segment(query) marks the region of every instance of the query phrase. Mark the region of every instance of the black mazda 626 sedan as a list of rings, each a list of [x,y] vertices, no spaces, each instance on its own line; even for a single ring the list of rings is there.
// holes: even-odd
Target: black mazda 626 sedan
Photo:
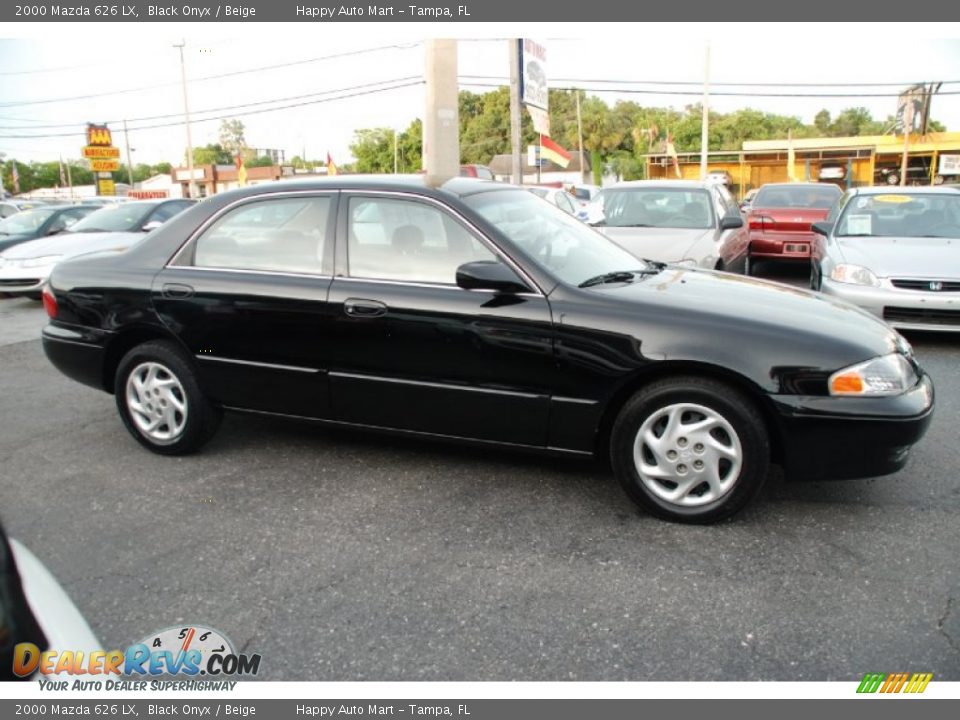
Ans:
[[[121,419],[135,439],[154,452],[182,455],[210,440],[225,409],[298,417],[338,425],[608,458],[629,496],[658,517],[704,523],[729,517],[757,494],[773,461],[797,477],[834,478],[880,475],[899,470],[931,419],[934,389],[904,339],[882,322],[849,304],[753,278],[639,260],[575,219],[520,188],[458,177],[435,189],[421,177],[339,177],[302,184],[275,183],[219,194],[184,212],[125,252],[79,258],[56,266],[43,298],[51,320],[42,334],[46,355],[69,377],[114,394]]]

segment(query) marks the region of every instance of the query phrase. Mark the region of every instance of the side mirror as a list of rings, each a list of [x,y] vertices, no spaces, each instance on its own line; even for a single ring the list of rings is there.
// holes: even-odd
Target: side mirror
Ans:
[[[725,215],[720,222],[720,229],[724,230],[741,228],[744,225],[743,218],[738,215]]]
[[[826,221],[820,221],[812,223],[811,228],[813,232],[826,237],[830,235],[833,229],[833,223]]]
[[[144,232],[148,232],[158,228],[164,223],[158,220],[153,220],[143,225],[142,230]]]
[[[492,290],[504,293],[514,293],[527,292],[531,290],[512,270],[501,262],[491,261],[477,261],[466,263],[458,267],[456,273],[456,282],[459,287],[470,290]]]

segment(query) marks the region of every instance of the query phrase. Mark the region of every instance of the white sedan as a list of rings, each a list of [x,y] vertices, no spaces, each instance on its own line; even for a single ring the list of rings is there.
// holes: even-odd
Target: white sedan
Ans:
[[[39,300],[42,289],[55,265],[63,260],[80,255],[104,251],[123,251],[141,239],[145,233],[160,226],[167,220],[192,205],[194,201],[178,199],[172,200],[127,202],[106,207],[90,214],[73,225],[64,233],[18,244],[0,253],[0,292],[9,296],[25,296]]]

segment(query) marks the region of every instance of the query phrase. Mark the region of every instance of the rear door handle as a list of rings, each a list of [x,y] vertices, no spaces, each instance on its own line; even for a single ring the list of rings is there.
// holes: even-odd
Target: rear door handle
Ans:
[[[378,317],[386,314],[388,308],[384,303],[373,300],[351,298],[344,301],[344,311],[346,315],[356,318],[369,318]]]
[[[162,293],[163,297],[171,299],[185,299],[193,296],[194,292],[194,288],[188,285],[177,283],[165,283],[162,287]]]

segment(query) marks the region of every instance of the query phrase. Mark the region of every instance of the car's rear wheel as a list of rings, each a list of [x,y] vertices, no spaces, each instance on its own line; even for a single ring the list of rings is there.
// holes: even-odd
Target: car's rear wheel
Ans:
[[[752,275],[754,271],[752,257],[749,251],[748,251],[745,257],[744,266],[744,275],[748,276]]]
[[[135,347],[126,354],[119,364],[114,387],[117,406],[123,423],[134,438],[148,449],[161,454],[176,455],[193,452],[209,440],[218,428],[222,411],[207,400],[200,389],[194,371],[181,351],[174,344],[164,341],[150,341]]]
[[[739,511],[758,493],[764,482],[769,468],[769,439],[764,420],[752,402],[738,390],[712,379],[693,377],[679,377],[656,381],[641,390],[628,401],[614,424],[611,440],[611,458],[614,471],[628,495],[642,508],[661,518],[688,523],[709,523],[724,520]]]

